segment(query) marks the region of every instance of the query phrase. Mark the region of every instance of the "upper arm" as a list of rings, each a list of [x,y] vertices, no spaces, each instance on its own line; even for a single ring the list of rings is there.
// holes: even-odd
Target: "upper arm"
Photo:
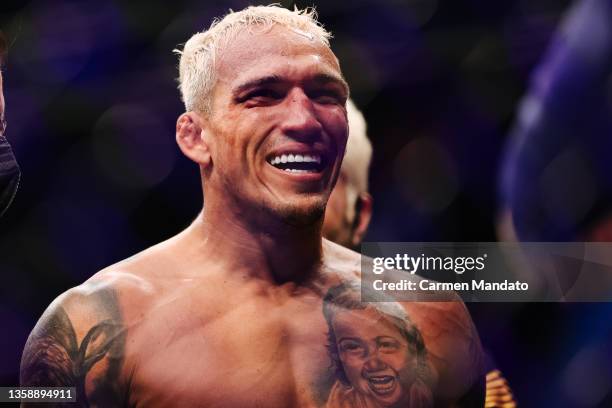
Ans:
[[[120,406],[125,393],[119,379],[124,360],[126,330],[121,317],[115,293],[110,287],[94,287],[90,285],[74,289],[59,297],[45,312],[30,335],[23,353],[21,365],[20,380],[22,386],[58,386],[75,387],[77,391],[77,406]]]
[[[437,391],[442,400],[457,401],[455,406],[461,407],[484,406],[485,385],[482,348],[478,334],[467,309],[458,296],[455,300],[446,302],[434,302],[404,303],[405,307],[415,319],[424,339],[429,359],[437,373]]]

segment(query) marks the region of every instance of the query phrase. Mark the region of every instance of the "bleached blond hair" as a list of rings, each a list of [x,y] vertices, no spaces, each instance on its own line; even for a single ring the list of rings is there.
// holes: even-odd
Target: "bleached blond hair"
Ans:
[[[185,44],[182,50],[175,49],[174,52],[180,56],[179,65],[179,87],[186,110],[210,113],[211,107],[211,93],[216,81],[216,70],[215,63],[223,49],[234,38],[245,29],[250,30],[255,27],[265,29],[278,25],[321,42],[328,47],[331,35],[317,20],[315,8],[307,8],[300,10],[296,7],[293,11],[283,8],[277,4],[266,6],[250,6],[238,12],[229,11],[223,18],[214,20],[209,28],[205,31],[194,34]]]
[[[354,204],[359,194],[364,192],[368,192],[368,181],[369,169],[373,151],[371,143],[367,135],[367,125],[364,117],[351,99],[348,99],[346,104],[349,129],[349,134],[347,142],[346,151],[342,164],[341,171],[347,179],[347,204],[349,208],[354,208]]]

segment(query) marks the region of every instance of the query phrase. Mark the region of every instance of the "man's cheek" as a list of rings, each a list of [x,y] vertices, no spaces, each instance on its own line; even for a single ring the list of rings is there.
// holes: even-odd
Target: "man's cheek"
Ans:
[[[327,111],[322,113],[320,117],[326,128],[336,139],[344,145],[348,137],[348,123],[346,118],[346,114],[338,110],[333,111]]]

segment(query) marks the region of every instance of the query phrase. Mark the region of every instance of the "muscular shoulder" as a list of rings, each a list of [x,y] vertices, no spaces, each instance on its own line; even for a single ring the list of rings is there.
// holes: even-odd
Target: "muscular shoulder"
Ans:
[[[440,397],[452,400],[459,396],[469,399],[474,398],[479,399],[484,397],[484,373],[482,348],[477,332],[470,316],[463,302],[455,294],[456,300],[441,302],[401,302],[421,332],[427,351],[429,360],[435,369]]]
[[[30,335],[23,353],[21,368],[21,383],[25,386],[75,386],[84,406],[120,406],[127,393],[138,350],[130,346],[145,321],[150,320],[151,313],[168,295],[182,278],[181,271],[187,270],[180,262],[181,257],[176,255],[176,240],[171,239],[148,249],[128,259],[111,266],[97,273],[86,282],[60,295],[45,311]]]
[[[361,274],[361,259],[362,255],[357,252],[346,248],[324,238],[323,241],[324,266],[342,279],[347,280],[351,280],[358,279]]]
[[[131,274],[106,271],[95,276],[87,282],[60,295],[44,312],[29,337],[22,356],[20,380],[23,386],[67,386],[76,387],[80,406],[100,405],[105,406],[120,405],[126,389],[125,366],[125,349],[128,326],[121,298],[141,291],[142,282]]]
[[[422,335],[430,363],[433,365],[436,375],[438,395],[442,400],[455,401],[457,397],[480,400],[484,398],[484,387],[483,356],[479,337],[470,315],[464,303],[456,292],[443,290],[415,291],[414,297],[416,301],[403,301],[401,296],[397,298],[412,320]],[[386,281],[411,280],[417,284],[424,278],[394,270],[386,273]]]
[[[480,341],[472,320],[464,304],[456,293],[451,291],[428,291],[415,297],[426,301],[411,302],[403,301],[392,292],[383,297],[389,301],[397,301],[402,306],[422,337],[428,360],[434,369],[437,394],[441,401],[456,402],[461,397],[470,398],[476,394],[476,399],[483,390],[482,355]],[[365,287],[370,287],[367,281],[374,276],[362,276],[361,269],[363,263],[371,263],[372,259],[329,242],[325,242],[325,263],[333,272],[346,281],[361,282],[366,278]],[[393,270],[386,273],[385,278],[387,282],[406,280],[418,283],[422,278],[399,271]],[[382,300],[374,292],[370,292],[370,296]]]

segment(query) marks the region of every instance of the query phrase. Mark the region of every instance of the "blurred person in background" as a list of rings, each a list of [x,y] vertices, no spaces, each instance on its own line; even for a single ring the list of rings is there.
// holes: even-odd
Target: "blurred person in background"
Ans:
[[[610,158],[612,140],[609,136],[612,129],[612,90],[610,83],[612,72],[612,4],[606,1],[588,0],[576,3],[568,12],[551,41],[551,45],[532,77],[531,87],[521,102],[518,116],[506,150],[501,176],[502,209],[498,226],[498,234],[502,240],[525,242],[608,242],[612,240],[612,167]],[[561,296],[569,295],[576,287],[578,278],[588,278],[578,269],[557,273],[545,285],[556,285]],[[591,281],[589,289],[593,295],[597,289],[607,298],[612,287],[612,278],[608,272]]]
[[[612,235],[609,229],[612,224],[612,163],[610,159],[612,120],[612,6],[609,1],[587,0],[571,8],[559,26],[543,59],[532,75],[530,89],[523,99],[506,150],[501,176],[502,208],[498,232],[501,238],[522,241],[611,241]]]
[[[612,3],[601,0],[578,1],[571,7],[559,26],[544,57],[532,76],[530,89],[524,97],[506,150],[501,175],[501,206],[498,234],[501,240],[523,243],[526,248],[532,242],[554,242],[560,256],[534,254],[524,257],[516,273],[536,273],[550,277],[542,282],[542,294],[554,293],[557,301],[576,300],[582,303],[556,303],[527,305],[528,315],[541,317],[534,323],[543,338],[554,339],[556,354],[567,357],[560,360],[557,367],[547,372],[538,367],[541,377],[552,377],[552,386],[542,390],[539,405],[606,407],[612,406],[612,380],[609,363],[612,359],[610,323],[612,288],[612,248],[609,243],[612,239],[612,90]],[[541,325],[546,320],[562,322],[557,325]],[[563,248],[574,248],[575,253],[563,252]]]
[[[368,175],[373,152],[372,145],[367,134],[367,123],[362,113],[350,98],[347,102],[347,115],[349,130],[345,156],[341,168],[339,178],[330,196],[326,209],[323,227],[323,237],[351,249],[358,251],[369,226],[372,214],[373,200],[368,188]],[[516,406],[512,392],[503,374],[490,363],[486,379],[486,389],[485,408],[501,407],[506,408],[512,408]]]
[[[362,240],[368,228],[372,214],[372,199],[368,189],[368,177],[370,164],[372,156],[372,146],[367,134],[367,125],[362,113],[358,109],[350,98],[347,102],[347,115],[349,127],[349,137],[347,142],[346,151],[336,185],[330,196],[326,209],[323,227],[323,236],[328,239],[350,249],[358,250]]]
[[[348,134],[345,104],[349,91],[328,41],[330,34],[315,20],[313,11],[287,10],[277,6],[258,6],[231,13],[188,40],[180,54],[180,84],[186,111],[176,122],[176,139],[182,153],[198,165],[206,202],[200,215],[186,230],[164,242],[100,272],[80,286],[66,292],[50,305],[31,333],[23,353],[21,372],[22,386],[75,386],[80,406],[224,406],[308,407],[324,405],[336,380],[326,348],[328,329],[323,313],[323,297],[330,288],[348,281],[359,284],[359,254],[321,238],[321,230],[326,203],[338,176]],[[421,353],[432,373],[431,392],[435,406],[462,407],[482,406],[484,392],[479,339],[466,308],[453,293],[446,293],[449,302],[398,303],[423,336],[425,348]],[[367,364],[371,391],[382,395],[397,383],[384,374],[388,369],[375,351]]]
[[[8,48],[8,44],[4,35],[0,30],[0,216],[5,212],[13,199],[18,187],[20,176],[20,171],[12,150],[5,134],[7,125],[5,114],[5,103],[3,91],[3,76],[2,71],[5,65]]]

